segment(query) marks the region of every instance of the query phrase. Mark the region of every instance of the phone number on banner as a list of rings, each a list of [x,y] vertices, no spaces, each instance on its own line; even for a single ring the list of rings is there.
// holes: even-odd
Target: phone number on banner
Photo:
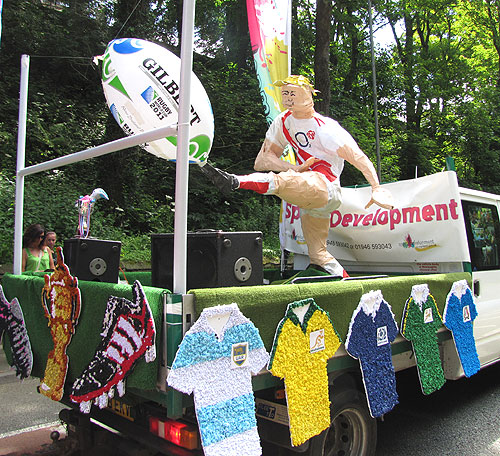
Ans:
[[[389,250],[393,248],[391,243],[371,243],[355,244],[351,244],[347,242],[337,241],[332,241],[328,240],[326,244],[331,245],[347,249],[356,250],[382,250],[386,249]]]

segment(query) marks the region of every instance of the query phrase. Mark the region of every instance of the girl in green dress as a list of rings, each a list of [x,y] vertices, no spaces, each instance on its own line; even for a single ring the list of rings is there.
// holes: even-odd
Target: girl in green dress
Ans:
[[[54,269],[54,264],[52,256],[48,247],[43,245],[45,237],[45,230],[43,226],[39,224],[33,224],[27,228],[23,236],[22,269],[23,272],[28,271],[44,271],[50,269]]]

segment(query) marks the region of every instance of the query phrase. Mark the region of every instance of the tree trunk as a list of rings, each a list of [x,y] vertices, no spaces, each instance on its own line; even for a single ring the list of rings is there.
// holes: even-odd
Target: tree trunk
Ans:
[[[415,63],[414,48],[414,24],[415,20],[412,11],[405,11],[403,16],[405,28],[405,41],[404,46],[397,42],[398,53],[402,62],[404,79],[404,89],[406,124],[406,137],[404,142],[401,146],[401,156],[400,160],[401,178],[406,179],[415,177],[415,173],[421,163],[422,158],[422,150],[420,128],[420,113],[421,108],[418,107],[416,90],[415,89],[415,78],[414,67]]]
[[[344,80],[343,90],[347,97],[352,90],[355,81],[359,73],[360,50],[359,52],[360,37],[359,32],[355,25],[354,21],[352,8],[347,7],[347,12],[350,19],[346,24],[346,30],[350,39],[351,44],[350,53],[350,61],[349,70]]]
[[[250,41],[248,27],[248,22],[246,4],[246,0],[238,0],[227,7],[227,14],[226,22],[227,26],[224,33],[224,39],[227,51],[227,58],[228,62],[234,62],[241,69],[246,67],[251,55]]]
[[[175,0],[175,5],[177,16],[177,20],[178,42],[178,46],[177,44],[179,55],[180,55],[181,44],[182,40],[182,29],[183,7],[183,1],[181,0]]]
[[[316,43],[314,59],[315,83],[315,88],[320,91],[316,104],[316,110],[326,115],[329,115],[331,94],[330,85],[330,76],[329,53],[331,34],[330,30],[332,13],[332,2],[329,0],[316,0]]]

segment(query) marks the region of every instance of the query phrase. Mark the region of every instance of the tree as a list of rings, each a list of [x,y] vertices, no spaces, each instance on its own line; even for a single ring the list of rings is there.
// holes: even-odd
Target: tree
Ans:
[[[419,175],[442,169],[447,154],[456,157],[460,182],[497,192],[500,169],[500,45],[499,0],[408,0],[376,1],[375,27],[387,22],[394,31],[394,47],[386,49],[376,48],[377,83],[383,180],[414,177],[416,167]],[[99,68],[92,63],[92,57],[102,54],[108,42],[117,37],[135,37],[153,41],[179,53],[183,1],[89,0],[49,1],[23,0],[4,3],[0,83],[0,160],[2,187],[11,189],[15,173],[20,55],[31,55],[28,112],[27,164],[34,164],[125,136],[109,113],[102,91]],[[366,2],[358,0],[341,0],[333,4],[324,0],[294,0],[292,15],[292,71],[312,78],[320,92],[316,109],[339,120],[373,161],[375,151],[371,68]],[[266,123],[253,68],[244,0],[197,0],[196,11],[194,70],[211,98],[215,121],[215,137],[210,159],[217,165],[237,173],[249,172],[265,134]],[[53,196],[63,194],[53,186],[65,186],[70,206],[81,195],[100,185],[110,194],[110,202],[100,208],[96,223],[103,229],[116,229],[130,236],[160,230],[171,230],[176,165],[155,158],[138,147],[26,179],[35,193],[29,197],[30,211],[37,212]],[[271,221],[279,202],[240,192],[225,202],[195,167],[191,167],[189,229],[207,228],[236,229],[264,229],[262,220]],[[346,166],[342,181],[344,185],[364,182],[358,171]],[[67,214],[54,201],[48,225],[57,225],[56,212]],[[58,218],[66,225],[69,214]],[[14,202],[6,202],[6,214]],[[47,199],[38,195],[46,188]]]
[[[468,84],[464,84],[463,89],[465,101],[459,112],[463,136],[462,140],[464,152],[463,157],[464,165],[468,165],[467,172],[464,177],[467,183],[472,184],[479,182],[485,190],[496,192],[500,190],[498,183],[498,175],[500,171],[500,125],[498,119],[500,111],[500,2],[492,0],[475,0],[471,2],[461,1],[454,22],[454,26],[462,31],[468,66],[472,75]]]
[[[328,115],[330,108],[331,89],[330,86],[330,48],[331,32],[332,2],[329,0],[316,0],[316,43],[314,55],[315,88],[321,92],[320,100],[315,104],[318,111]]]

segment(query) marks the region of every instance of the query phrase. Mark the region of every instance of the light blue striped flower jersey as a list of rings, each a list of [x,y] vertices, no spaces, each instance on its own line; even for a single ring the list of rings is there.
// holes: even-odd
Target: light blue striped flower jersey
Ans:
[[[186,334],[178,349],[172,368],[167,379],[168,385],[184,393],[193,395],[203,448],[206,456],[259,456],[262,452],[256,426],[255,407],[251,378],[266,366],[269,357],[258,331],[254,324],[240,312],[236,303],[204,309],[199,318]],[[227,320],[219,332],[211,325],[211,319],[217,316]]]

